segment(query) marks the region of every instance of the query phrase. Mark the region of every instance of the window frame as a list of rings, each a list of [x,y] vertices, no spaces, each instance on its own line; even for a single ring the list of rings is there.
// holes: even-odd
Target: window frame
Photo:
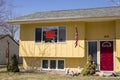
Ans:
[[[49,60],[45,59],[43,60],[42,61],[42,68],[44,69],[48,69],[49,67]],[[44,60],[48,61],[48,68],[43,68],[43,61],[46,61]]]
[[[56,70],[65,71],[65,59],[41,59],[41,69],[44,70]],[[51,60],[55,60],[56,62],[56,68],[54,69],[50,69],[50,62]],[[59,60],[63,60],[64,62],[64,69],[59,69],[58,66],[58,62]],[[43,60],[48,60],[48,68],[43,68]]]
[[[62,70],[62,69],[59,68],[59,61],[63,61],[64,62],[63,65],[64,65],[63,68],[64,66],[63,70],[65,68],[65,61],[63,60],[58,59],[57,62],[57,69]]]
[[[36,27],[34,31],[34,42],[38,44],[41,43],[39,44],[45,43],[46,45],[46,43],[50,44],[59,43],[66,43],[67,39],[67,30],[66,26],[47,26],[43,27]],[[49,28],[50,27],[56,27],[57,29],[57,42],[52,42],[54,43],[50,42],[44,42],[43,39],[43,28]],[[59,39],[59,27],[65,27],[65,41],[64,42],[60,42]],[[36,29],[38,29],[41,28],[41,41],[40,42],[36,42]]]

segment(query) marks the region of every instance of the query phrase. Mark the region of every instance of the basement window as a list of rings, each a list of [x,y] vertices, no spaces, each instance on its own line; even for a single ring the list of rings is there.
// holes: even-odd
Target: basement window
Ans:
[[[42,69],[45,70],[64,70],[64,65],[65,67],[64,63],[65,64],[64,60],[55,60],[57,59],[51,60],[52,59],[44,60],[43,58],[42,63]]]

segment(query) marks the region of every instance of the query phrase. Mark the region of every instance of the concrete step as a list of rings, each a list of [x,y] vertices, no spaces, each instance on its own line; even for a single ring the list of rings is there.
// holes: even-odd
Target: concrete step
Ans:
[[[101,73],[103,73],[105,75],[111,75],[115,72],[113,71],[101,71]]]
[[[113,71],[99,71],[101,72],[96,72],[96,74],[98,74],[100,76],[109,76],[113,74],[115,72]]]

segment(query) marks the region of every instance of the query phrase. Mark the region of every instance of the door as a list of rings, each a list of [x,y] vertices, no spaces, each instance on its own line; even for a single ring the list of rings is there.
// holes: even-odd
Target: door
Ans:
[[[113,41],[101,41],[100,44],[100,69],[104,71],[113,71],[113,67],[114,69],[113,64],[114,66],[113,59]]]

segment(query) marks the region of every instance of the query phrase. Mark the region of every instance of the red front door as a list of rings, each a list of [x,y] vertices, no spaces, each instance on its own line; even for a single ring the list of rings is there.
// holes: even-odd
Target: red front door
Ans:
[[[100,69],[104,71],[113,71],[113,64],[114,66],[113,59],[113,41],[101,41],[100,44]]]

